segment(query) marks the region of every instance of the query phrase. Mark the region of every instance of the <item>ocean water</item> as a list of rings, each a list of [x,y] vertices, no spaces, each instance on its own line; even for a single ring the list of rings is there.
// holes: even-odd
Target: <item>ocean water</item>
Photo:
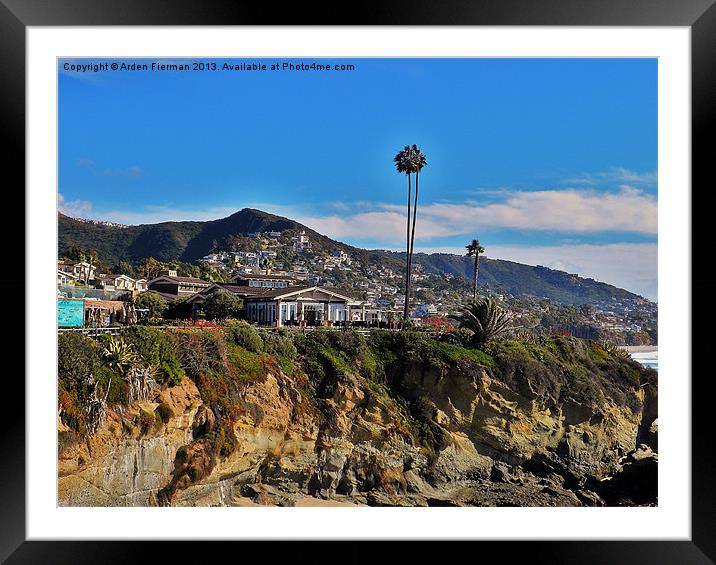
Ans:
[[[654,347],[652,348],[645,348],[633,349],[627,348],[632,358],[643,365],[654,369],[658,371],[658,347]]]

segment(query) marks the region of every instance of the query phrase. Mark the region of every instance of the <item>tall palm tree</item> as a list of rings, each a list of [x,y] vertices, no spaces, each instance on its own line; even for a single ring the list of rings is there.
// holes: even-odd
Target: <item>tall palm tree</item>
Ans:
[[[478,276],[479,266],[479,258],[481,253],[484,253],[485,249],[480,243],[478,239],[474,239],[466,246],[467,252],[467,256],[474,256],[473,288],[473,301],[475,301],[477,296],[476,296]]]
[[[410,271],[410,267],[409,263],[410,257],[410,233],[411,223],[410,218],[412,189],[411,180],[411,175],[414,169],[412,160],[411,149],[407,144],[403,150],[397,153],[394,158],[394,163],[398,173],[405,173],[408,179],[407,208],[406,247],[406,283],[404,313],[404,319],[408,319],[408,311]]]
[[[412,273],[412,262],[414,250],[414,245],[416,218],[418,204],[419,184],[419,174],[423,167],[427,165],[426,156],[414,143],[410,149],[411,157],[410,161],[415,175],[415,197],[413,205],[412,230],[411,231],[409,252],[408,261],[408,281],[406,297],[406,307],[409,300],[410,286],[410,277]]]

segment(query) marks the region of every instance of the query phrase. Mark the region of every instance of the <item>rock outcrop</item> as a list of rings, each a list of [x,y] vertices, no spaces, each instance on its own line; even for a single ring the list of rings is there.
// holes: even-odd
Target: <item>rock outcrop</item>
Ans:
[[[222,427],[214,406],[205,403],[194,381],[186,376],[179,385],[156,390],[149,401],[134,403],[122,411],[111,408],[99,431],[85,439],[67,438],[71,431],[61,424],[62,446],[59,458],[59,504],[64,505],[281,505],[285,506],[331,504],[391,505],[592,506],[627,504],[654,504],[656,500],[656,386],[641,387],[628,405],[606,396],[600,404],[555,397],[530,385],[511,386],[475,362],[461,361],[441,371],[417,362],[387,384],[379,384],[355,374],[337,380],[319,396],[309,399],[297,380],[276,366],[240,390],[229,430]]]

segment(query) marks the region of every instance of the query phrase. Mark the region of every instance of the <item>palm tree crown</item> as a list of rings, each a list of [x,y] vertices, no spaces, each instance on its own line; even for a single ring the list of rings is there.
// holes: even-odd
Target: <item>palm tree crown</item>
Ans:
[[[410,161],[412,165],[414,172],[419,173],[423,167],[427,165],[427,160],[425,155],[414,143],[410,149],[410,154],[411,156]]]
[[[473,239],[470,244],[466,246],[468,256],[475,256],[473,255],[484,253],[485,249],[480,243],[478,239]]]

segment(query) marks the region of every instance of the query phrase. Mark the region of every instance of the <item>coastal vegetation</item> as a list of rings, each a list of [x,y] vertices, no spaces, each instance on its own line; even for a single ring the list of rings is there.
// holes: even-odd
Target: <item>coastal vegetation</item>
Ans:
[[[406,375],[419,370],[445,376],[456,372],[470,378],[482,370],[517,392],[532,394],[554,405],[566,400],[598,406],[608,399],[638,410],[638,387],[655,380],[655,375],[613,349],[592,341],[558,337],[531,342],[493,336],[489,342],[475,340],[474,333],[457,331],[437,340],[424,332],[376,330],[366,336],[353,331],[318,330],[306,333],[287,331],[261,331],[240,321],[230,321],[223,325],[205,328],[160,328],[136,326],[125,330],[120,338],[104,338],[99,342],[77,333],[60,334],[58,356],[60,418],[79,437],[87,433],[87,406],[95,393],[106,399],[108,405],[128,406],[132,396],[128,376],[130,367],[146,368],[160,386],[178,386],[184,377],[193,379],[203,400],[217,418],[217,431],[209,439],[214,459],[231,452],[231,425],[240,412],[242,389],[273,371],[282,371],[301,383],[301,396],[323,415],[329,408],[324,399],[331,398],[339,384],[359,379],[375,394],[388,399],[418,442],[427,440],[431,426],[430,411],[425,412],[425,399],[417,400],[405,386]],[[164,421],[167,416],[166,407],[157,410],[156,419]]]

